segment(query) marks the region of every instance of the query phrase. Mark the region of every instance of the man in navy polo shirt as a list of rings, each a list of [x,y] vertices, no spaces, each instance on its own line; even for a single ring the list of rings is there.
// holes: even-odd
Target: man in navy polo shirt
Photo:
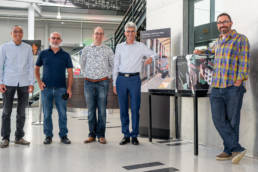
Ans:
[[[67,117],[66,113],[67,97],[71,98],[72,94],[71,87],[72,89],[73,76],[73,72],[72,70],[73,66],[70,55],[59,47],[62,41],[60,34],[56,32],[52,32],[49,39],[50,44],[50,48],[45,50],[41,52],[37,60],[35,70],[35,75],[41,90],[42,98],[42,102],[44,117],[44,133],[46,137],[43,144],[51,144],[53,135],[52,131],[53,129],[52,119],[53,99],[55,100],[55,104],[58,112],[59,118],[59,134],[62,143],[67,144],[71,143],[67,136],[68,131],[67,126]],[[41,81],[40,74],[40,67],[43,66],[43,77]],[[68,73],[68,87],[66,87],[66,68]]]

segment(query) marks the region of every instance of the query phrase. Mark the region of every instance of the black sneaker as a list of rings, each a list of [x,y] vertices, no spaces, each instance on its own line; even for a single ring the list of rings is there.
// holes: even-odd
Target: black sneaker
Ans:
[[[131,141],[133,145],[139,145],[139,141],[138,141],[137,137],[133,137]]]
[[[128,143],[130,143],[130,137],[125,137],[120,141],[120,145],[124,145]]]
[[[68,136],[65,136],[61,138],[61,143],[66,144],[71,144],[71,141],[66,137]]]
[[[46,144],[51,144],[52,142],[52,138],[50,137],[46,137],[43,143]]]

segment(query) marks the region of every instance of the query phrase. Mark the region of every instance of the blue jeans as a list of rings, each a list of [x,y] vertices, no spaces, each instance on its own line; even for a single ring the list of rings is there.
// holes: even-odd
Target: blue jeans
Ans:
[[[85,80],[84,87],[84,93],[86,101],[88,108],[88,117],[89,133],[89,137],[93,137],[96,138],[105,137],[106,123],[106,115],[107,97],[109,86],[109,80],[106,80],[98,82],[92,82]],[[98,120],[96,114],[96,113],[96,109],[98,109]]]
[[[117,77],[116,86],[118,97],[120,109],[120,116],[122,127],[122,132],[124,135],[124,137],[137,137],[139,132],[139,113],[141,97],[141,81],[139,75],[138,76],[134,76],[130,77],[119,76]],[[129,130],[129,123],[128,102],[128,96],[130,97],[131,111],[132,131],[130,134]]]
[[[239,143],[239,133],[240,117],[240,113],[242,105],[243,96],[246,90],[242,84],[240,87],[232,86],[225,88],[212,88],[210,99],[212,115],[212,118],[215,126],[220,135],[223,140],[224,148],[224,152],[230,154],[233,152],[240,152],[244,150],[244,149]]]
[[[48,137],[53,137],[53,132],[52,134],[53,127],[52,118],[53,100],[54,100],[58,112],[59,118],[59,135],[61,138],[67,136],[68,131],[67,126],[67,118],[66,111],[67,100],[65,100],[61,97],[66,93],[66,88],[44,88],[44,89],[41,93],[42,102],[44,118],[44,134]]]

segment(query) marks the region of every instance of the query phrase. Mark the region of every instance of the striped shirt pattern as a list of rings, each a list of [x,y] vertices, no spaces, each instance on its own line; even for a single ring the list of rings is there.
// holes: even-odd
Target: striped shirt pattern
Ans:
[[[206,53],[215,54],[214,66],[214,70],[212,80],[212,87],[219,88],[224,88],[228,87],[233,86],[236,81],[238,80],[242,80],[245,86],[245,82],[248,78],[250,59],[250,53],[249,49],[250,47],[248,39],[243,35],[238,33],[234,30],[232,30],[230,34],[228,34],[225,38],[219,37],[216,41],[213,47],[208,49]]]

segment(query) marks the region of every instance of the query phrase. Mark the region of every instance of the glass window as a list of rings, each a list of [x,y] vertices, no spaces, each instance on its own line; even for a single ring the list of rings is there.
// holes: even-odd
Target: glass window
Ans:
[[[194,7],[194,26],[198,26],[204,24],[210,23],[210,0],[195,0]]]

